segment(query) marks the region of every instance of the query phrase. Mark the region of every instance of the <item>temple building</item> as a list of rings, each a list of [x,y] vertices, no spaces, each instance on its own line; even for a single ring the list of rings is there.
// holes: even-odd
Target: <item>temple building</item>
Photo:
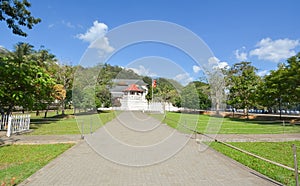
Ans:
[[[113,79],[114,87],[110,89],[112,96],[114,107],[120,107],[117,109],[124,110],[147,110],[148,108],[148,102],[146,99],[146,95],[148,94],[148,90],[147,85],[144,81],[140,80],[132,79],[115,79],[114,81]]]
[[[148,102],[146,98],[147,93],[148,95],[148,90],[147,85],[143,80],[137,79],[114,79],[113,82],[113,86],[110,90],[112,97],[113,102],[113,106],[112,109],[117,110],[143,111],[159,112],[162,113],[165,111],[177,111],[180,109],[176,107],[174,107],[171,103],[153,102]]]

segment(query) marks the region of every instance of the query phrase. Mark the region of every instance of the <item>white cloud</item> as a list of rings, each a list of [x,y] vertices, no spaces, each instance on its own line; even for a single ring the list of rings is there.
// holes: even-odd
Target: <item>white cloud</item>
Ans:
[[[211,56],[208,60],[209,64],[212,65],[213,63],[213,65],[218,63],[219,62],[221,61],[216,57],[214,55],[212,58]]]
[[[150,70],[145,68],[143,65],[139,65],[138,68],[128,68],[132,70],[139,75],[153,77],[153,76],[157,76],[157,74],[150,72]]]
[[[98,38],[105,37],[103,36],[107,33],[108,27],[106,24],[102,23],[99,23],[97,20],[93,22],[93,26],[89,28],[87,32],[84,34],[78,34],[77,37],[78,38],[84,41],[91,43],[98,39]]]
[[[229,67],[228,63],[226,62],[219,62],[218,65],[219,70],[220,69],[224,69]]]
[[[256,49],[250,51],[250,56],[256,56],[261,60],[266,60],[276,62],[278,62],[282,60],[285,60],[290,57],[296,54],[295,50],[294,50],[298,45],[299,47],[300,43],[299,40],[282,39],[274,40],[270,39],[272,38],[264,38],[256,44]]]
[[[216,68],[221,69],[228,68],[229,66],[227,62],[221,62],[218,58],[214,56],[215,57],[210,57],[208,60],[210,67],[211,65],[213,69]]]
[[[257,75],[262,77],[269,74],[269,71],[267,70],[261,70],[263,71],[259,71],[257,74]]]
[[[236,50],[235,53],[236,60],[237,59],[240,61],[246,61],[247,59],[247,55],[249,55],[245,52],[241,52],[238,50]],[[244,46],[243,48],[245,48]]]
[[[93,48],[100,49],[99,53],[110,53],[114,51],[114,48],[111,46],[110,45],[109,41],[107,37],[103,37],[98,39],[90,45],[89,48]]]
[[[191,77],[190,76],[188,73],[184,73],[176,75],[174,79],[183,85],[184,85],[184,86],[193,81],[193,78]]]
[[[201,69],[201,67],[196,65],[193,65],[193,69],[194,73],[198,73]]]
[[[74,26],[71,22],[67,22],[64,20],[62,20],[61,23],[69,28],[75,28],[75,24]]]
[[[50,24],[49,23],[48,28],[53,28],[54,26],[54,24]]]
[[[106,24],[102,23],[99,23],[97,20],[93,22],[93,26],[89,28],[87,32],[84,34],[78,34],[76,37],[91,44],[88,48],[92,48],[101,49],[98,51],[100,56],[104,56],[105,54],[110,53],[114,51],[114,48],[111,46],[107,37],[104,37],[108,30],[108,26]]]

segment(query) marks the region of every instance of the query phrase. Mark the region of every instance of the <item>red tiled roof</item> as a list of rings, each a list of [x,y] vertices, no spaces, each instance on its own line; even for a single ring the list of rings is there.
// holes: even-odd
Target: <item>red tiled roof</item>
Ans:
[[[132,84],[123,91],[127,92],[130,91],[139,92],[143,92],[143,90],[139,89],[137,85],[136,84]]]

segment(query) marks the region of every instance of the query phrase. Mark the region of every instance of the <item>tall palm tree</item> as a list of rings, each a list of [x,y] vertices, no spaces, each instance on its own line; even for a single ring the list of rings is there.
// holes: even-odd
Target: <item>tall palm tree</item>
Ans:
[[[14,46],[14,50],[11,54],[15,62],[17,62],[20,67],[20,65],[23,61],[24,63],[24,58],[29,57],[32,53],[33,55],[33,46],[27,43],[24,43],[20,42],[18,43]]]

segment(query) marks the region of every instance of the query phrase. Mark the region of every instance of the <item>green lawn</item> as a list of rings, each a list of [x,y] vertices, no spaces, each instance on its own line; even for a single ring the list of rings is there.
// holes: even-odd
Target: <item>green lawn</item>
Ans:
[[[216,142],[214,142],[209,145],[216,150],[237,161],[275,180],[286,185],[295,185],[294,172],[266,162],[238,151]],[[291,146],[293,144],[297,145],[298,165],[300,165],[300,141],[292,141],[288,142],[232,142],[228,144],[230,144],[260,156],[271,160],[288,166],[293,168],[294,166],[293,154]]]
[[[183,114],[170,112],[166,112],[166,117],[163,122],[174,128],[176,128],[181,131],[185,131],[181,125],[185,125],[190,128],[195,129],[200,132],[205,133],[209,133],[232,134],[272,134],[293,133],[300,133],[300,125],[287,125],[283,126],[281,122],[276,122],[247,120],[239,119],[223,118],[211,117],[207,115],[187,114]]]
[[[75,117],[73,116],[75,115],[67,115],[64,117],[55,116],[47,118],[38,117],[34,117],[31,119],[31,123],[30,128],[35,130],[32,132],[28,134],[31,135],[53,135],[76,134],[81,134],[81,130],[83,129],[83,132],[86,133],[92,132],[102,126],[116,117],[117,112],[111,112],[107,111],[109,112],[103,112],[99,114],[82,114]]]
[[[12,185],[17,184],[21,182],[41,168],[51,161],[53,159],[74,145],[72,144],[49,144],[45,145],[18,145],[4,146],[0,147],[0,185]]]

